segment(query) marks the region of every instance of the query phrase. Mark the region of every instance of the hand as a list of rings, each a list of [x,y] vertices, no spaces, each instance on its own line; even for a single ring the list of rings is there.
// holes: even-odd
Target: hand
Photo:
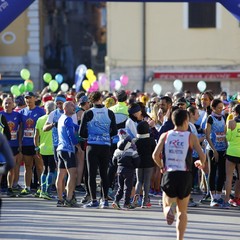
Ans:
[[[199,169],[203,169],[204,168],[204,164],[200,161],[202,160],[196,160],[194,163],[195,167],[197,167]]]
[[[218,152],[215,150],[213,151],[214,155],[213,157],[216,163],[218,162],[219,156]]]

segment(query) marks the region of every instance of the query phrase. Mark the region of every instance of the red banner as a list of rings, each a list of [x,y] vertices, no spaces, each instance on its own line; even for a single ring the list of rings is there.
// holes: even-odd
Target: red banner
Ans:
[[[154,72],[153,77],[156,79],[164,79],[164,80],[168,79],[172,80],[179,79],[181,80],[186,79],[240,79],[240,72],[232,72],[228,71],[230,72]]]

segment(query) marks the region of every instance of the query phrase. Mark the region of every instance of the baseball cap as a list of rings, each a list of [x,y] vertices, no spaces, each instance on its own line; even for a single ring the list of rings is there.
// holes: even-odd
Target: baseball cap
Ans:
[[[84,95],[85,96],[82,96],[79,100],[80,105],[81,104],[84,103],[89,102],[89,101],[88,97]]]
[[[32,92],[26,92],[24,96],[25,98],[28,97],[35,97],[34,93]]]

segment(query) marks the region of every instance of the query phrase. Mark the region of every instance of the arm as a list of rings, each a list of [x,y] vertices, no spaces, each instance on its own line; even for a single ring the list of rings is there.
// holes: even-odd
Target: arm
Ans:
[[[117,127],[115,116],[115,114],[113,113],[114,112],[108,109],[108,114],[111,120],[110,129],[110,135],[111,137],[117,135],[118,132]]]
[[[12,151],[6,138],[3,134],[0,134],[0,153],[2,153],[6,160],[6,172],[13,168],[14,166],[14,159]]]
[[[167,136],[167,133],[163,133],[160,137],[160,138],[156,147],[152,155],[154,161],[160,168],[161,170],[164,166],[163,167],[162,157],[162,153],[164,145],[166,134]]]
[[[11,133],[6,119],[4,115],[1,115],[1,119],[3,126],[4,124],[4,128],[3,132],[9,141],[10,139],[11,141]]]
[[[83,138],[87,139],[88,137],[88,132],[87,125],[88,121],[90,121],[92,119],[93,115],[92,111],[90,110],[86,111],[85,111],[82,116],[81,123],[79,130],[79,135]]]
[[[204,154],[198,139],[196,135],[195,137],[195,135],[191,133],[190,136],[190,143],[194,144],[193,145],[192,147],[195,149],[198,154],[200,161],[201,169],[202,167],[203,169],[206,159],[206,155]],[[197,167],[199,167],[200,168],[199,164]]]
[[[77,145],[78,143],[77,138],[75,136],[73,129],[74,125],[73,121],[71,117],[70,117],[66,118],[66,119],[64,123],[68,137],[69,137],[72,143],[72,144]]]
[[[44,132],[49,131],[58,124],[56,123],[54,123],[53,120],[53,113],[54,111],[50,113],[44,126],[43,125],[43,130]]]

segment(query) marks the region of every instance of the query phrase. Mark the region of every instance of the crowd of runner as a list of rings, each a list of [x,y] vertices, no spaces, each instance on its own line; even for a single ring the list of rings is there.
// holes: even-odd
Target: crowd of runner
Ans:
[[[178,109],[186,110],[188,114],[188,131],[196,136],[207,159],[203,169],[199,169],[194,162],[200,158],[196,151],[192,152],[192,159],[188,168],[192,175],[191,190],[193,194],[202,194],[203,198],[200,203],[208,203],[210,207],[225,208],[240,206],[240,183],[239,179],[240,163],[240,107],[237,97],[230,99],[226,92],[215,94],[211,91],[207,91],[194,95],[190,91],[171,93],[167,93],[162,96],[134,91],[119,90],[112,93],[107,91],[90,93],[80,92],[76,93],[73,88],[68,93],[61,92],[54,94],[45,90],[41,93],[27,92],[23,95],[16,97],[5,93],[1,93],[0,104],[0,131],[7,137],[14,156],[15,167],[2,176],[1,185],[1,191],[6,193],[9,197],[33,195],[48,200],[55,200],[58,207],[75,207],[82,206],[86,208],[108,208],[111,199],[111,207],[118,209],[151,208],[151,196],[162,197],[161,182],[165,169],[156,164],[153,153],[162,135],[175,127],[171,115]],[[24,164],[24,186],[20,186],[19,181],[20,167]],[[86,192],[85,196],[79,200],[76,194],[77,191]],[[197,205],[190,196],[188,204],[189,208]],[[99,186],[96,180],[99,173],[100,179]],[[100,191],[100,201],[97,194],[98,187]]]

